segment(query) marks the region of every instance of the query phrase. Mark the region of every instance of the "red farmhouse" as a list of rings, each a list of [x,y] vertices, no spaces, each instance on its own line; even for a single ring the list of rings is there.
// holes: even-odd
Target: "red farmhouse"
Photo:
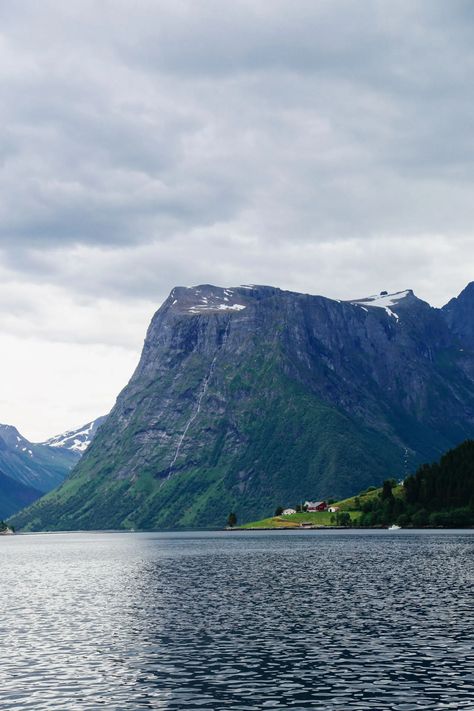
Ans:
[[[305,504],[306,509],[308,512],[325,511],[327,508],[327,504],[325,501],[321,501],[317,502],[306,501]]]

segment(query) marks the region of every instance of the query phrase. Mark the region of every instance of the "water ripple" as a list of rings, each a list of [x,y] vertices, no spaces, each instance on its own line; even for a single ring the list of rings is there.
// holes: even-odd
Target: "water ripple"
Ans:
[[[235,711],[328,709],[332,711],[373,710],[474,709],[474,618],[472,614],[474,571],[474,536],[470,533],[351,533],[306,532],[265,534],[72,534],[21,536],[0,539],[2,612],[0,625],[3,653],[0,668],[0,709],[60,710],[143,709]]]

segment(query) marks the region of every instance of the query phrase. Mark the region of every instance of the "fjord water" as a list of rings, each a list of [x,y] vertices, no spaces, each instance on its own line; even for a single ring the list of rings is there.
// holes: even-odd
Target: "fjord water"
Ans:
[[[146,709],[195,710],[312,709],[365,710],[474,709],[474,532],[306,532],[46,534],[5,537],[0,540],[2,612],[1,624],[0,709]]]

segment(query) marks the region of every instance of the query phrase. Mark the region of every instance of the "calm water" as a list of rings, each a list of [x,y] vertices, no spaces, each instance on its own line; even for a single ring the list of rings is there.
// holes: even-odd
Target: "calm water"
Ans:
[[[2,612],[1,616],[0,709],[121,709],[223,710],[284,709],[379,710],[474,709],[474,537],[473,533],[304,532],[287,533],[145,534],[78,534],[21,536],[0,538]]]

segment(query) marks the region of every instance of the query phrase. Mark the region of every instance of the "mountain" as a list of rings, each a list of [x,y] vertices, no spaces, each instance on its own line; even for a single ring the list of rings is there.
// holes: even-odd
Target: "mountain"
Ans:
[[[6,476],[0,472],[0,520],[5,519],[21,509],[27,506],[42,496],[42,492],[25,485]]]
[[[400,477],[472,435],[474,423],[474,355],[465,318],[471,318],[474,296],[472,288],[442,309],[433,308],[407,290],[344,301],[250,285],[227,289],[204,284],[193,288],[176,287],[152,319],[138,367],[84,457],[64,484],[12,520],[15,526],[33,529],[104,528],[116,527],[159,528],[223,525],[230,510],[236,511],[240,522],[261,518],[282,504],[308,498],[342,498],[391,476]]]
[[[15,427],[10,425],[0,424],[0,472],[9,477],[27,486],[38,490],[43,493],[49,491],[61,483],[79,459],[79,455],[66,450],[59,450],[40,444],[33,443],[24,438]]]
[[[102,416],[82,427],[75,430],[67,431],[51,438],[42,443],[45,446],[78,453],[78,458],[84,453],[91,443],[96,434],[98,429],[105,420],[107,416]]]
[[[474,348],[474,282],[471,282],[461,293],[457,298],[453,298],[447,305],[443,307],[443,312],[453,334],[458,336],[460,343],[472,349]]]
[[[0,518],[10,515],[26,506],[63,482],[89,445],[105,417],[101,417],[85,426],[52,438],[44,443],[32,443],[22,436],[14,426],[0,424]]]

